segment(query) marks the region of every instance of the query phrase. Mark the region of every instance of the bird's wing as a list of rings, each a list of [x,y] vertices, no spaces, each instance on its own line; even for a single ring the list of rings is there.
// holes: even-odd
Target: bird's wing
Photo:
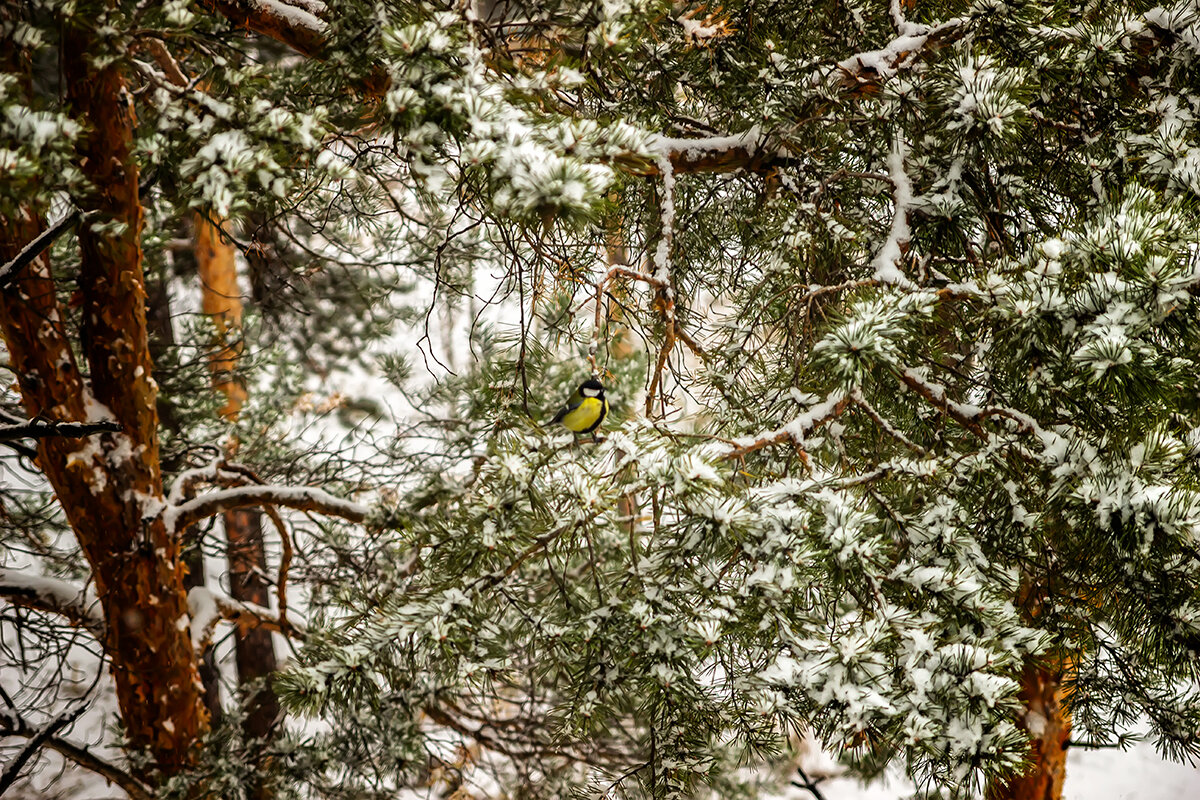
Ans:
[[[557,413],[551,421],[551,424],[557,424],[562,422],[566,415],[580,406],[583,402],[583,398],[577,390],[570,397],[565,404]]]

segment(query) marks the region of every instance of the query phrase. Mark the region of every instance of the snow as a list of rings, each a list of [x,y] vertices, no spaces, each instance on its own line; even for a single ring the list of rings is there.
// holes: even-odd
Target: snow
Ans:
[[[906,151],[902,132],[897,131],[893,147],[888,159],[889,173],[894,189],[894,205],[893,220],[888,238],[872,262],[876,279],[883,283],[912,288],[917,288],[899,269],[898,262],[903,256],[903,248],[912,237],[908,222],[908,215],[914,201],[912,185],[903,165]]]
[[[653,260],[654,266],[654,277],[663,287],[665,292],[670,292],[670,251],[674,235],[674,221],[675,217],[674,198],[675,179],[670,159],[665,153],[658,151],[657,160],[663,177],[663,190],[660,204],[661,228]]]
[[[306,29],[311,32],[322,35],[326,30],[326,24],[313,13],[319,8],[324,9],[323,3],[314,3],[300,0],[294,5],[281,2],[277,0],[248,0],[248,4],[268,14],[281,18],[293,27]]]
[[[673,138],[662,136],[654,136],[649,143],[650,149],[659,155],[668,156],[674,155],[697,161],[707,153],[720,152],[741,149],[753,152],[759,149],[763,139],[761,128],[756,125],[741,133],[732,135],[695,138]]]
[[[84,421],[89,423],[100,422],[115,422],[116,418],[110,409],[104,404],[97,400],[90,391],[83,391],[83,400],[85,416]]]
[[[17,571],[6,568],[0,568],[0,593],[7,589],[9,594],[29,594],[48,606],[58,609],[71,609],[85,619],[88,626],[98,630],[103,628],[104,620],[98,599],[88,590],[68,581],[51,577],[33,574],[25,570]]]
[[[675,19],[682,27],[686,38],[696,41],[701,41],[709,39],[719,34],[721,29],[713,26],[706,26],[694,19],[685,16]]]
[[[755,437],[743,437],[733,440],[737,447],[746,447],[764,439],[773,439],[781,435],[788,435],[798,442],[802,442],[807,433],[820,423],[830,418],[834,413],[836,407],[846,399],[846,395],[841,392],[835,392],[824,400],[811,406],[780,429],[767,432]]]
[[[200,650],[204,642],[211,637],[212,630],[221,617],[220,612],[213,593],[205,587],[194,587],[189,590],[187,598],[190,622],[191,638],[194,649]]]
[[[1200,796],[1200,769],[1192,766],[1161,760],[1150,743],[1137,743],[1126,751],[1103,749],[1096,750],[1070,749],[1068,753],[1063,800],[1181,800]],[[898,800],[910,796],[916,787],[896,771],[889,771],[882,779],[866,785],[850,777],[833,777],[819,783],[819,789],[827,800]],[[810,775],[833,772],[827,765],[823,769],[809,762],[824,758],[821,764],[828,765],[828,756],[819,753],[802,759],[802,765]],[[812,795],[806,791],[795,789],[784,795],[791,800],[811,800]]]
[[[169,505],[162,515],[169,530],[175,530],[179,517],[207,507],[222,510],[250,505],[279,505],[286,506],[317,505],[322,512],[351,519],[363,519],[371,513],[368,506],[343,499],[316,487],[298,487],[254,485],[226,489],[209,493],[183,503]]]

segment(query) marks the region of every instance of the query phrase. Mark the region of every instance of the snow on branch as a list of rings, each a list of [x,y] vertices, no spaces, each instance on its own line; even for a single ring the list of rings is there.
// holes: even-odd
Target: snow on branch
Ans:
[[[1041,428],[1032,417],[1014,409],[998,406],[983,407],[971,404],[959,403],[951,399],[947,388],[943,385],[930,380],[911,368],[906,368],[898,374],[899,381],[945,413],[974,435],[984,440],[988,436],[982,425],[983,421],[992,416],[1004,417],[1016,421],[1018,433],[1036,433]]]
[[[279,41],[305,56],[322,60],[328,56],[328,26],[321,16],[328,12],[320,0],[293,0],[286,2],[279,0],[201,0],[201,6],[226,18],[235,25]],[[379,97],[385,93],[390,83],[387,72],[379,65],[358,86],[368,97]]]
[[[291,4],[275,0],[203,0],[202,5],[224,16],[236,25],[277,40],[291,47],[306,56],[320,56],[327,45],[327,25],[302,3]]]
[[[740,458],[751,452],[791,439],[798,447],[802,447],[807,435],[814,430],[841,415],[852,402],[852,397],[844,392],[835,391],[824,400],[810,407],[790,422],[779,429],[765,433],[754,439],[744,438],[735,441],[735,448],[724,455],[726,459]]]
[[[294,487],[259,485],[252,485],[221,490],[184,502],[170,505],[164,513],[164,521],[171,532],[179,532],[204,519],[238,508],[269,506],[278,506],[343,518],[351,522],[360,523],[369,515],[370,510],[367,506],[343,499],[316,487]]]
[[[879,81],[893,76],[902,70],[911,67],[922,54],[938,49],[963,37],[968,31],[968,17],[956,17],[934,26],[923,26],[896,19],[899,34],[881,49],[857,53],[824,69],[812,78],[814,85],[824,83],[845,90],[862,90],[876,86]]]
[[[841,92],[864,92],[875,87],[879,82],[913,66],[921,55],[938,49],[964,36],[968,30],[968,17],[957,17],[933,26],[924,26],[897,20],[899,34],[881,49],[857,53],[819,70],[810,77],[813,87],[825,86]],[[778,164],[782,152],[766,146],[767,138],[758,125],[733,135],[693,138],[656,137],[650,144],[653,151],[667,155],[674,173],[715,173],[742,170],[761,173]],[[641,171],[653,175],[657,164],[651,164]]]
[[[872,262],[875,277],[879,282],[909,288],[917,288],[900,270],[898,263],[903,257],[911,237],[911,233],[908,218],[913,201],[912,185],[903,165],[906,151],[902,131],[897,131],[888,160],[890,179],[893,185],[894,208],[893,219],[888,237]]]
[[[84,628],[90,632],[98,639],[103,639],[105,624],[99,601],[87,590],[71,582],[56,578],[30,574],[6,568],[0,568],[0,597],[14,604],[62,616],[74,625]]]
[[[222,620],[233,622],[239,629],[262,628],[297,638],[303,638],[307,631],[306,624],[292,619],[286,619],[272,610],[256,604],[240,601],[214,592],[204,587],[194,587],[188,591],[188,603],[192,644],[197,653],[202,653],[210,643],[217,624]]]
[[[766,147],[766,137],[759,126],[755,125],[744,132],[732,135],[697,138],[674,138],[656,135],[649,144],[650,149],[659,157],[644,170],[647,174],[654,174],[663,170],[662,158],[668,159],[672,173],[711,173],[730,172],[739,170],[760,171],[777,158],[778,153]]]

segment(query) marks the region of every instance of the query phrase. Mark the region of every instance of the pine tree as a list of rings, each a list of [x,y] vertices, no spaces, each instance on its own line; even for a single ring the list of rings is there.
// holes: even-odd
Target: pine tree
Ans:
[[[757,795],[793,734],[810,727],[865,775],[899,760],[929,793],[1059,798],[1067,746],[1121,742],[1143,716],[1160,748],[1178,758],[1200,753],[1197,679],[1196,310],[1196,4],[1034,2],[428,3],[208,1],[198,4],[32,4],[3,10],[2,257],[14,264],[0,319],[26,417],[112,427],[82,440],[55,430],[38,439],[37,463],[84,558],[61,554],[55,582],[6,569],[4,595],[97,633],[113,674],[132,766],[99,765],[130,791],[229,794],[257,784],[309,796],[376,796],[415,786],[545,797],[581,793]],[[291,630],[280,576],[274,611],[185,592],[180,537],[194,522],[262,505],[288,542],[301,524],[309,619],[301,659],[274,682],[290,709],[322,720],[320,735],[294,726],[257,765],[209,725],[197,665],[218,611],[239,623]],[[194,214],[225,229],[250,275],[252,354],[237,369],[270,389],[235,421],[217,424],[206,359],[184,345],[213,342],[206,328],[151,362],[142,264],[168,264],[171,239]],[[390,431],[381,416],[347,449],[289,441],[284,415],[311,373],[335,374],[396,325],[420,333],[381,364],[416,420]],[[608,386],[614,413],[595,443],[539,427],[589,371]],[[470,321],[453,376],[440,371],[434,313]],[[67,750],[57,727],[43,738],[14,708],[7,733]],[[33,245],[55,212],[77,225],[52,251]],[[317,511],[344,522],[289,523],[274,508]],[[83,574],[96,586],[101,615],[64,579]],[[241,463],[206,459],[233,430]],[[4,546],[37,523],[25,513]]]

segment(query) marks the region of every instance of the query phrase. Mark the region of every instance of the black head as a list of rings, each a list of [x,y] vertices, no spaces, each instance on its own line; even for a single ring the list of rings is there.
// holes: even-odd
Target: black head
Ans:
[[[579,388],[580,393],[585,396],[598,397],[603,397],[604,393],[604,388],[602,384],[594,378],[590,378],[582,383]]]

